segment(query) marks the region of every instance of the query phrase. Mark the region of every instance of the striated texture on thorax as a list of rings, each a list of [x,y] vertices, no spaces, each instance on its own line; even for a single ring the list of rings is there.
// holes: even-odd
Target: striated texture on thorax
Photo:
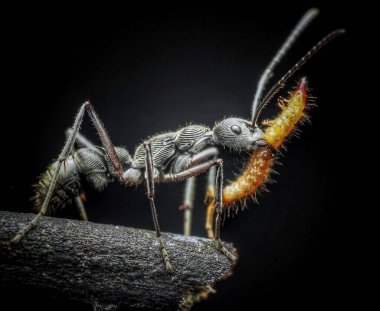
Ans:
[[[151,142],[151,149],[154,167],[158,168],[165,167],[176,155],[186,153],[196,153],[203,149],[206,146],[207,142],[204,138],[205,134],[211,130],[203,125],[189,125],[175,132],[170,132],[156,135],[146,139]],[[134,168],[145,168],[145,150],[143,144],[140,144],[136,149],[133,159],[132,166]]]

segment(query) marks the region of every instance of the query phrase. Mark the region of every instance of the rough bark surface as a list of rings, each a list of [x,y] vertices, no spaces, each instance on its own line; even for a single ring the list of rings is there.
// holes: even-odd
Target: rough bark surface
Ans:
[[[113,310],[124,305],[135,308],[164,310],[188,309],[193,301],[208,296],[208,286],[231,274],[232,263],[214,248],[211,240],[197,237],[188,237],[164,232],[163,237],[174,269],[173,273],[166,273],[159,251],[157,241],[153,231],[65,219],[46,217],[19,245],[13,246],[8,243],[11,237],[36,215],[0,211],[0,278],[2,285],[23,286],[34,286],[51,289],[58,294],[67,298],[96,304],[99,309]],[[232,244],[225,245],[231,250]]]

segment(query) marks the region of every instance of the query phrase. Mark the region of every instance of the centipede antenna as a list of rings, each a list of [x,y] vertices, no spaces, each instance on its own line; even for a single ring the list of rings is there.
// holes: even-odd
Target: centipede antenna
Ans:
[[[272,99],[274,95],[284,87],[286,81],[296,72],[314,55],[330,42],[337,37],[345,33],[345,29],[339,29],[330,33],[322,39],[315,45],[289,70],[287,72],[269,91],[267,94],[259,104],[252,120],[252,126],[255,126],[257,122],[257,119],[265,105]]]
[[[286,54],[300,35],[307,27],[314,18],[318,15],[319,11],[317,8],[311,8],[305,13],[294,28],[278,51],[264,71],[257,85],[256,91],[253,102],[252,107],[252,120],[256,119],[257,112],[260,100],[261,100],[267,83],[273,74],[275,68]]]

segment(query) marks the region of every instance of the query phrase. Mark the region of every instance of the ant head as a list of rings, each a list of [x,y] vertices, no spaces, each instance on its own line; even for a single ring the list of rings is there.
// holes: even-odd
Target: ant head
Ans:
[[[238,151],[245,150],[250,150],[259,145],[265,144],[263,132],[257,127],[252,128],[251,122],[243,119],[235,118],[229,118],[223,120],[219,123],[214,126],[213,131],[213,139],[216,144]]]

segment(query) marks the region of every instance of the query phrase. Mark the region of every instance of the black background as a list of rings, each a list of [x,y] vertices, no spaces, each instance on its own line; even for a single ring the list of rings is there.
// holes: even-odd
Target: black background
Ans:
[[[142,139],[157,132],[175,130],[190,122],[212,125],[226,116],[237,116],[249,118],[251,102],[259,76],[286,36],[305,10],[315,3],[300,5],[258,7],[248,16],[221,17],[207,14],[181,16],[132,17],[131,11],[123,17],[82,15],[78,16],[37,13],[20,15],[8,25],[14,30],[3,36],[4,66],[8,68],[6,94],[10,95],[2,107],[3,117],[12,120],[11,125],[2,124],[2,152],[7,159],[3,169],[5,195],[13,201],[1,207],[6,210],[25,212],[32,211],[30,200],[35,179],[58,154],[64,143],[64,130],[72,124],[74,115],[84,100],[91,100],[116,145],[124,145],[131,153]],[[306,75],[318,106],[311,111],[312,125],[303,126],[300,139],[293,139],[276,170],[281,174],[275,177],[277,183],[269,186],[270,191],[259,198],[260,203],[226,221],[222,232],[223,240],[233,241],[239,251],[239,262],[232,277],[216,286],[218,294],[195,306],[193,310],[227,309],[246,305],[252,307],[277,305],[283,307],[331,306],[353,301],[355,297],[346,295],[354,272],[347,274],[343,219],[352,211],[344,204],[335,204],[342,192],[337,189],[344,181],[340,172],[344,168],[342,157],[344,130],[351,121],[343,108],[351,106],[352,80],[356,57],[353,42],[361,14],[347,7],[317,4],[322,12],[306,31],[276,71],[278,79],[309,48],[330,31],[342,27],[347,28],[347,34],[333,42],[310,61],[288,84],[289,91],[301,76]],[[89,192],[87,205],[90,221],[153,229],[144,187],[126,189],[113,184],[102,194]],[[158,185],[157,203],[161,226],[164,231],[181,233],[183,215],[178,210],[184,185]],[[39,310],[77,308],[90,311],[89,306],[78,303],[51,299],[45,294],[42,302],[33,290],[21,292],[31,308],[38,306]],[[196,236],[204,236],[205,209],[202,201],[205,179],[201,176],[198,183],[193,231]],[[228,177],[240,167],[235,165],[240,155],[226,156]],[[81,132],[95,142],[96,137],[87,117]],[[75,206],[58,213],[58,217],[77,217]],[[277,111],[274,104],[266,110],[266,117]],[[12,301],[17,309],[23,302]],[[10,293],[10,289],[3,289],[4,294]]]

